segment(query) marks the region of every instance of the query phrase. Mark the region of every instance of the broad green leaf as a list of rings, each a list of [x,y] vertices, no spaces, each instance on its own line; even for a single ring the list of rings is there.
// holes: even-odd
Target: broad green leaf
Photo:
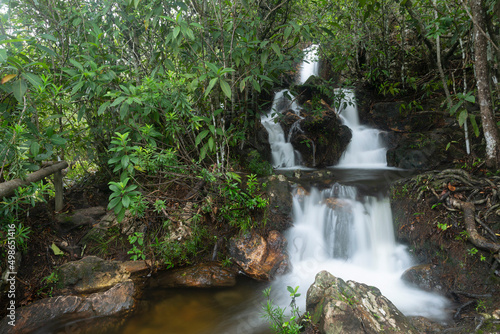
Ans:
[[[176,26],[173,31],[173,35],[174,39],[177,38],[178,34],[179,36],[180,31],[180,27],[178,26]]]
[[[130,159],[128,155],[124,155],[121,159],[121,165],[124,170],[128,165],[130,160]]]
[[[208,144],[211,152],[212,151],[214,150],[214,144],[215,146],[214,139],[215,138],[211,137],[208,140]]]
[[[98,115],[102,115],[109,105],[110,105],[111,101],[108,101],[104,103],[99,107],[98,111]]]
[[[207,62],[206,64],[208,68],[209,67],[212,72],[217,73],[218,73],[218,70],[216,66],[212,63]]]
[[[122,199],[122,201],[123,207],[128,208],[131,202],[131,198],[127,195],[124,195]]]
[[[20,104],[21,103],[23,102],[23,98],[27,90],[27,85],[25,81],[21,79],[19,79],[12,83],[13,94]]]
[[[0,44],[14,43],[27,41],[30,39],[11,39],[9,40],[4,40],[0,41]]]
[[[260,93],[261,91],[261,89],[259,83],[254,79],[252,79],[252,85],[254,89]]]
[[[74,95],[81,89],[84,84],[84,82],[82,81],[78,82],[73,88],[71,94]]]
[[[117,197],[113,198],[109,203],[108,206],[108,210],[110,210],[116,207],[117,204],[121,202],[121,197]]]
[[[79,123],[83,117],[85,113],[86,107],[85,109],[85,105],[82,105],[78,112],[77,116],[77,120]]]
[[[220,85],[222,90],[226,96],[230,99],[231,97],[231,89],[229,84],[225,81],[221,79],[220,81]]]
[[[49,54],[49,55],[53,57],[57,57],[57,54],[51,49],[47,47],[42,45],[36,44],[36,47],[43,52],[45,52]]]
[[[58,42],[58,41],[53,35],[47,34],[41,34],[40,36],[45,39],[52,40],[50,41]]]
[[[475,96],[473,95],[466,95],[465,98],[466,101],[473,103],[475,103]]]
[[[241,82],[240,80],[240,92],[244,92],[242,91],[246,88],[245,87],[246,80],[242,80]]]
[[[128,114],[129,108],[129,104],[125,103],[123,103],[120,108],[120,118],[123,120],[126,116]]]
[[[480,130],[478,125],[476,121],[475,115],[471,114],[469,114],[469,118],[471,122],[471,124],[473,128],[474,133],[476,137],[479,137],[480,133]]]
[[[0,63],[5,63],[3,62],[7,61],[7,50],[5,49],[0,49]]]
[[[126,97],[122,96],[119,97],[113,101],[113,102],[110,106],[112,107],[117,105],[124,101],[125,99],[126,101]]]
[[[273,43],[272,45],[271,43],[271,47],[276,54],[276,55],[280,56],[281,54],[280,48],[279,48],[277,44]]]
[[[40,146],[38,142],[34,141],[33,141],[30,146],[30,151],[32,156],[37,156],[39,153]]]
[[[208,87],[205,93],[205,97],[207,97],[210,93],[216,83],[218,79],[219,78],[214,78],[210,80]]]
[[[463,109],[464,110],[461,110],[458,117],[459,125],[461,128],[466,121],[468,116],[468,114],[467,110]]]
[[[83,66],[80,63],[73,59],[69,59],[69,62],[79,69],[79,70],[83,72],[84,70]]]
[[[138,6],[140,0],[134,0],[134,6],[136,10]]]
[[[285,39],[289,39],[288,38],[290,35],[292,31],[292,27],[290,26],[289,26],[285,29],[284,34]]]
[[[208,135],[209,131],[210,130],[203,130],[203,131],[199,133],[195,140],[195,145],[199,145],[202,140]]]
[[[22,73],[22,76],[26,79],[35,87],[40,87],[44,84],[43,83],[39,76],[33,73]]]
[[[54,135],[50,137],[51,142],[55,145],[61,146],[66,144],[67,140],[63,138],[58,135]]]

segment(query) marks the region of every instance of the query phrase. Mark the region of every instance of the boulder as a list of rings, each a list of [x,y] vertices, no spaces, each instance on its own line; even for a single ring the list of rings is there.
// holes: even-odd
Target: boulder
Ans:
[[[229,251],[232,258],[245,274],[257,280],[269,281],[273,279],[278,275],[286,273],[289,269],[289,258],[286,250],[287,240],[277,231],[271,231],[268,236],[267,240],[255,232],[250,232],[240,237],[233,237],[230,241],[230,247]]]
[[[87,297],[73,296],[75,295],[65,296],[53,297],[40,300],[28,306],[16,310],[16,317],[15,328],[8,324],[9,318],[4,318],[0,324],[0,334],[9,333],[28,333],[49,323],[53,323],[59,318],[69,315],[84,318],[96,316],[107,316],[119,314],[133,308],[135,304],[133,296],[135,292],[135,288],[134,284],[130,279],[116,285],[107,291],[98,293],[92,294]]]
[[[196,265],[191,267],[172,270],[161,273],[155,278],[151,280],[151,287],[158,287],[166,288],[177,287],[193,287],[200,288],[223,287],[230,287],[236,285],[236,277],[235,273],[227,269],[221,268],[219,264],[212,263]]]
[[[328,334],[339,333],[348,333],[353,334],[360,333],[378,333],[385,332],[406,334],[418,332],[406,317],[386,298],[380,292],[377,288],[351,281],[346,282],[325,271],[318,273],[313,284],[307,291],[306,307],[311,316],[312,323],[318,324],[320,333]]]
[[[322,167],[331,166],[337,164],[340,158],[350,141],[352,136],[351,130],[342,123],[335,110],[322,100],[321,102],[313,106],[309,102],[305,105],[306,111],[302,112],[301,118],[290,124],[295,118],[288,113],[281,124],[288,137],[288,141],[293,145],[294,149],[300,153],[302,160],[302,164],[308,167]]]
[[[421,265],[413,266],[405,271],[402,275],[402,280],[421,289],[431,292],[445,293],[447,289],[445,287],[442,282],[441,275],[441,270],[437,266],[430,264],[423,264]]]
[[[56,269],[56,273],[58,278],[58,287],[63,290],[72,290],[78,293],[89,293],[109,288],[118,283],[123,282],[129,278],[130,274],[118,261],[109,261],[93,256],[87,256],[78,261],[69,262]]]

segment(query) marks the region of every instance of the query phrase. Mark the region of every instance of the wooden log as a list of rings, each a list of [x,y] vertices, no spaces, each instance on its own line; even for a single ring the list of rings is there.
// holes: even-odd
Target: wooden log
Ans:
[[[0,198],[11,196],[17,188],[31,184],[33,182],[37,182],[50,175],[63,169],[68,167],[68,162],[62,161],[47,167],[41,169],[28,175],[25,180],[17,179],[11,180],[0,184]]]

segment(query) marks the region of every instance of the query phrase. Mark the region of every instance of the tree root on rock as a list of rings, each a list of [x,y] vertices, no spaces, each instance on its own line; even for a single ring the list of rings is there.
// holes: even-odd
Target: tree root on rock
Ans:
[[[449,205],[455,208],[462,210],[464,214],[464,223],[466,227],[470,241],[477,247],[497,254],[500,250],[500,244],[493,242],[489,241],[478,233],[475,224],[475,207],[473,203],[469,202],[464,202],[450,196],[447,200]]]

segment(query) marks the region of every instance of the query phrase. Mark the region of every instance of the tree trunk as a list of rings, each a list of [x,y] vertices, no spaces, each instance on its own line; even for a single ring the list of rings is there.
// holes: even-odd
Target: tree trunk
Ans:
[[[476,80],[478,91],[478,99],[480,106],[480,110],[484,135],[486,142],[486,163],[489,168],[498,168],[500,165],[499,136],[493,113],[491,94],[489,84],[489,74],[487,58],[487,39],[485,35],[486,28],[485,21],[485,15],[481,0],[471,0],[471,8],[474,24],[474,36],[475,68]]]

